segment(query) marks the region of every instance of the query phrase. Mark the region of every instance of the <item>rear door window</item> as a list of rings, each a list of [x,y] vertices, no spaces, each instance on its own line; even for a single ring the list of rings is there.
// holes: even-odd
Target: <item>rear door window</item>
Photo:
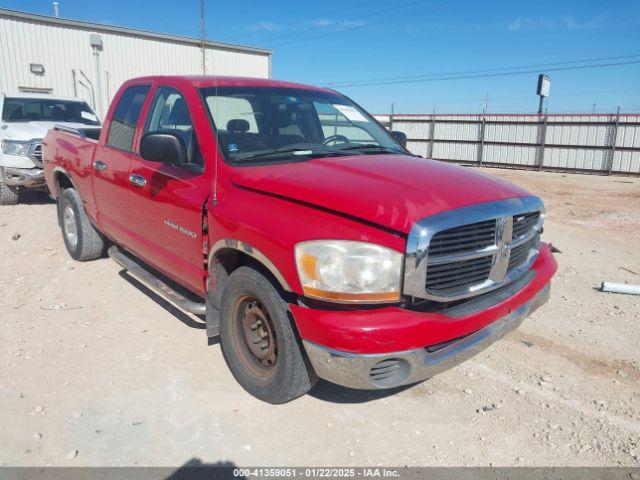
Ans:
[[[117,105],[111,120],[107,141],[107,146],[126,151],[131,151],[135,130],[145,98],[150,88],[150,85],[136,85],[126,89],[122,95]]]

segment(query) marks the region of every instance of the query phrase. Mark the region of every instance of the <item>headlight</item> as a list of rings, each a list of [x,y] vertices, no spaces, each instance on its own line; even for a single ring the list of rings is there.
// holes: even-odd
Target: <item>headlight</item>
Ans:
[[[298,272],[305,295],[329,301],[367,303],[393,302],[400,300],[400,289],[403,255],[397,251],[381,246],[365,242],[338,240],[317,240],[298,243],[295,248],[295,255]]]
[[[3,140],[1,145],[2,153],[7,155],[20,156],[27,156],[31,146],[31,142],[24,142],[7,140]]]

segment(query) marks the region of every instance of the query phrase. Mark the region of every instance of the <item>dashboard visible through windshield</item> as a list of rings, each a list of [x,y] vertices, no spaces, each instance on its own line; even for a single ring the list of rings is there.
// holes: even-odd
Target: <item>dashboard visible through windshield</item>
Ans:
[[[366,112],[346,98],[329,92],[299,89],[260,87],[213,87],[200,89],[215,127],[219,145],[229,161],[240,163],[302,159],[318,156],[336,156],[360,154],[393,153],[406,153],[402,146]]]

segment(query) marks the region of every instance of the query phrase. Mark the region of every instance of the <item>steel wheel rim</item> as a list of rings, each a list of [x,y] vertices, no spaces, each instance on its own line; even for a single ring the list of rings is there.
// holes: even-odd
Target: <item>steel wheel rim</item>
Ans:
[[[274,372],[277,359],[277,341],[274,328],[271,322],[269,314],[264,307],[255,297],[245,296],[238,299],[234,308],[234,318],[236,326],[236,332],[241,354],[245,363],[254,375],[264,378],[269,376]]]
[[[65,237],[67,241],[71,248],[76,248],[78,241],[78,232],[75,214],[74,210],[71,206],[67,206],[63,213],[63,221],[64,231]]]

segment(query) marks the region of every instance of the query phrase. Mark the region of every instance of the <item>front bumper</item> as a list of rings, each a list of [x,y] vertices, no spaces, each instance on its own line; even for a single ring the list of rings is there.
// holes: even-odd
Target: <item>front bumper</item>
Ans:
[[[558,267],[549,244],[541,243],[538,256],[531,269],[523,278],[485,298],[478,297],[461,308],[455,306],[440,311],[422,312],[396,306],[343,310],[310,308],[303,305],[289,305],[309,357],[319,376],[335,383],[356,388],[368,389],[387,388],[423,380],[465,360],[485,348],[499,337],[516,328],[525,317],[548,299],[550,282]],[[400,371],[398,375],[385,378],[390,371]]]
[[[518,327],[525,318],[548,300],[550,293],[549,283],[532,298],[512,311],[507,315],[464,337],[447,343],[439,349],[420,348],[407,351],[376,354],[357,354],[334,350],[303,340],[303,343],[311,363],[319,377],[337,384],[352,388],[363,389],[379,389],[390,388],[422,381],[432,377],[465,361],[485,349],[493,343]]]
[[[7,185],[14,186],[23,186],[29,188],[35,188],[44,186],[46,182],[45,181],[44,170],[39,168],[32,168],[28,169],[9,167],[0,167],[0,180]]]

